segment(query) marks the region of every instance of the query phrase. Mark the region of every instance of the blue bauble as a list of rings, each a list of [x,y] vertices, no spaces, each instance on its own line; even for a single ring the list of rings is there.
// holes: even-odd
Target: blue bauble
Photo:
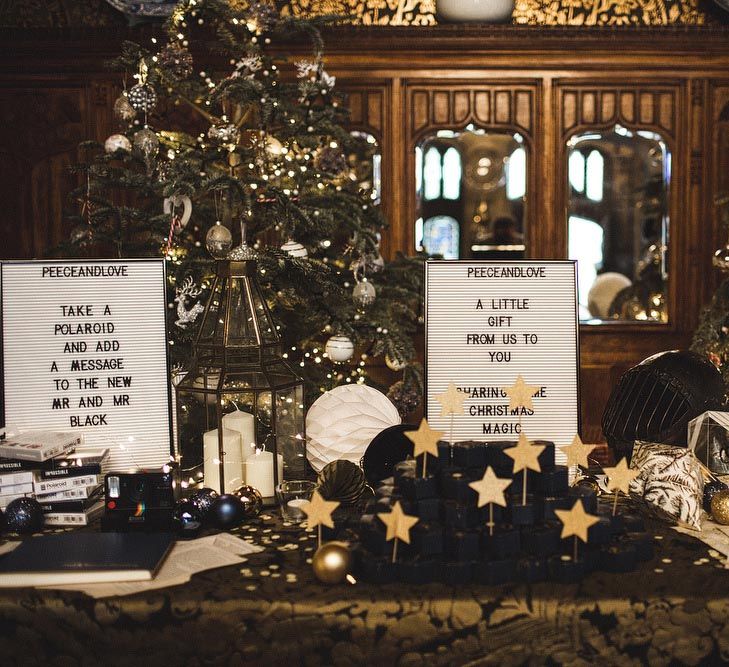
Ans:
[[[189,538],[196,537],[202,528],[203,522],[203,517],[201,512],[197,506],[190,501],[184,499],[177,502],[173,510],[173,521],[180,535],[185,538]]]
[[[5,517],[7,524],[9,530],[20,534],[29,534],[41,531],[44,523],[44,517],[42,507],[35,499],[25,497],[23,498],[18,498],[10,502],[5,511]]]
[[[205,487],[195,492],[189,497],[189,501],[194,505],[195,505],[202,515],[203,519],[207,519],[213,504],[218,495],[218,493],[213,489]]]
[[[219,528],[225,530],[231,529],[239,525],[245,519],[245,509],[240,499],[232,494],[224,494],[215,499],[210,512],[210,517],[214,525]]]

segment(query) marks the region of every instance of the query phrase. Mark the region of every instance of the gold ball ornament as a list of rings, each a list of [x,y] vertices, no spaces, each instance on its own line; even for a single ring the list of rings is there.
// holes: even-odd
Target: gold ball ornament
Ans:
[[[729,525],[729,490],[721,490],[712,497],[711,504],[711,515],[716,522],[723,525]]]
[[[312,560],[312,565],[314,574],[319,581],[326,584],[337,584],[343,582],[350,571],[352,563],[352,558],[351,553],[347,544],[342,542],[334,541],[323,544],[315,553]]]

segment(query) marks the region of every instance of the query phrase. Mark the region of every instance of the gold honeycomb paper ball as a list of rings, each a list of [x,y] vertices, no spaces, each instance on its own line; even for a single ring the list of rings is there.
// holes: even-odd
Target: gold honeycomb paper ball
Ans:
[[[343,582],[350,571],[352,563],[351,551],[346,543],[334,541],[323,544],[315,553],[312,560],[312,565],[315,576],[321,582],[327,584],[337,584]]]
[[[729,489],[720,491],[713,496],[711,502],[711,515],[716,522],[723,525],[729,525]]]

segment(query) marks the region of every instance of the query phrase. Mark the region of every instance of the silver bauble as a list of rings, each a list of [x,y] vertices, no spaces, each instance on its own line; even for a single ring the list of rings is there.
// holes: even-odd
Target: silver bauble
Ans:
[[[135,118],[137,112],[130,103],[126,94],[122,93],[117,99],[114,104],[113,109],[115,116],[121,121],[129,123]]]
[[[105,153],[112,154],[118,150],[122,150],[127,152],[131,152],[132,148],[131,142],[129,140],[124,134],[113,134],[107,138],[104,144]]]
[[[159,140],[155,132],[146,127],[134,133],[133,144],[135,150],[136,150],[148,161],[154,158],[158,154],[159,148]]]
[[[208,137],[212,140],[225,145],[236,145],[238,142],[240,137],[240,133],[237,127],[231,123],[226,124],[212,125],[208,131]]]
[[[325,351],[331,360],[336,363],[340,363],[345,362],[352,358],[354,351],[354,345],[352,341],[348,336],[342,335],[335,335],[328,340],[325,346]]]
[[[308,257],[308,252],[306,247],[294,240],[291,239],[281,246],[281,250],[286,253],[292,257],[302,259]]]
[[[149,112],[153,110],[157,102],[157,95],[154,87],[147,83],[134,85],[128,92],[128,100],[133,109],[139,112]]]
[[[230,230],[225,226],[221,224],[214,224],[208,231],[206,237],[206,248],[215,259],[225,259],[231,249],[233,240]]]
[[[359,307],[364,308],[368,307],[375,301],[376,295],[376,290],[373,284],[364,279],[356,284],[353,290],[353,300]]]

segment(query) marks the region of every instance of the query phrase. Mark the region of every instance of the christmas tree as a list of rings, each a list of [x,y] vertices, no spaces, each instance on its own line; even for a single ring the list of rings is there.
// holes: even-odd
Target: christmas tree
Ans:
[[[703,311],[691,345],[691,350],[708,357],[720,371],[726,388],[725,395],[729,395],[729,277],[726,277],[720,284],[707,308]],[[720,213],[720,218],[725,228],[729,230],[729,195],[721,195],[716,198],[715,204]],[[725,273],[729,273],[729,245],[716,251],[713,258],[713,264]]]
[[[403,372],[388,392],[403,414],[417,407],[423,379],[413,342],[421,311],[422,258],[398,257],[386,263],[379,252],[380,233],[386,224],[379,209],[373,137],[348,131],[346,104],[323,66],[320,22],[280,16],[273,2],[253,2],[244,7],[222,0],[184,0],[166,23],[166,40],[152,38],[147,47],[127,42],[115,65],[125,72],[131,86],[115,101],[114,112],[122,128],[101,146],[93,141],[81,145],[87,158],[78,168],[83,186],[73,195],[80,205],[69,242],[61,251],[68,255],[109,254],[119,257],[165,256],[169,283],[169,340],[172,362],[181,366],[189,354],[211,282],[213,258],[224,258],[233,246],[249,244],[256,250],[261,281],[285,342],[285,354],[306,380],[310,399],[340,383],[365,382],[370,358],[384,357],[390,369]],[[297,59],[283,53],[292,40],[311,45],[311,57]]]

